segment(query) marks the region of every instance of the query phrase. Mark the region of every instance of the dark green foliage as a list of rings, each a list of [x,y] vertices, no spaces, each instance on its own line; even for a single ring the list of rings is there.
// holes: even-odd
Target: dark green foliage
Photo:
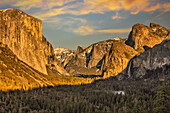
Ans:
[[[158,91],[158,89],[161,85],[161,82],[157,79],[145,81],[141,80],[135,81],[117,81],[112,78],[104,80],[100,80],[94,83],[89,85],[73,86],[67,86],[49,87],[39,88],[31,90],[26,91],[20,90],[4,92],[0,92],[0,112],[12,112],[17,113],[22,112],[26,112],[57,113],[154,113],[155,110],[157,110],[157,106],[155,104],[159,105],[160,100],[158,100],[170,95],[168,94],[163,95],[168,89],[164,88]],[[112,92],[121,90],[125,91],[125,95],[116,95]],[[162,100],[167,102],[164,103],[165,106],[169,106],[167,100]],[[161,97],[157,95],[161,95]],[[168,85],[170,84],[165,84]],[[160,113],[162,112],[157,112]]]
[[[170,86],[164,86],[160,87],[156,95],[156,97],[154,105],[155,105],[154,112],[157,113],[170,113]]]

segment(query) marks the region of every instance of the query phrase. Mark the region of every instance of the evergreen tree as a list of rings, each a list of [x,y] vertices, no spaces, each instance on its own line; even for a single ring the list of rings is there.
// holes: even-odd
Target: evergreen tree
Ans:
[[[157,113],[170,113],[170,86],[161,86],[158,91],[156,95],[156,98],[154,102],[154,112]]]

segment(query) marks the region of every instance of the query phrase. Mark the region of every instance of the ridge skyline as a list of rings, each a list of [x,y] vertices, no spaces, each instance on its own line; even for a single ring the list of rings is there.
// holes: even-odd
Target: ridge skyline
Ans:
[[[168,0],[160,1],[162,0],[157,0],[153,2],[150,0],[141,1],[137,0],[128,0],[120,1],[116,2],[116,0],[84,0],[83,1],[79,0],[75,1],[76,0],[64,0],[56,1],[36,0],[33,2],[26,2],[25,0],[19,1],[21,0],[8,0],[6,1],[2,1],[0,5],[0,9],[15,8],[24,11],[24,12],[42,20],[43,32],[44,36],[51,42],[54,48],[62,47],[63,48],[68,48],[72,50],[76,49],[78,45],[82,45],[87,47],[89,45],[100,41],[109,39],[118,36],[122,38],[127,38],[130,30],[131,26],[137,23],[147,25],[152,22],[158,24],[167,28],[170,28],[169,20],[170,10],[168,6],[170,4]],[[107,7],[99,4],[106,4]],[[83,7],[78,7],[81,5]]]

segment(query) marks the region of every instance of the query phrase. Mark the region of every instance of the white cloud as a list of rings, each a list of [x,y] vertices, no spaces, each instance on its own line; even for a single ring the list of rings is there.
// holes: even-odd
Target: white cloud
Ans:
[[[89,35],[94,33],[94,28],[90,26],[81,26],[78,28],[73,30],[73,31],[75,34],[84,35]]]

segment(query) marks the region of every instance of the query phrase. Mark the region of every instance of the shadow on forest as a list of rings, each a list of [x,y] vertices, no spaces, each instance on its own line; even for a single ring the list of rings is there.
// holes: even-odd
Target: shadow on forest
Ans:
[[[103,77],[103,75],[85,75],[81,74],[76,77],[90,78]]]

